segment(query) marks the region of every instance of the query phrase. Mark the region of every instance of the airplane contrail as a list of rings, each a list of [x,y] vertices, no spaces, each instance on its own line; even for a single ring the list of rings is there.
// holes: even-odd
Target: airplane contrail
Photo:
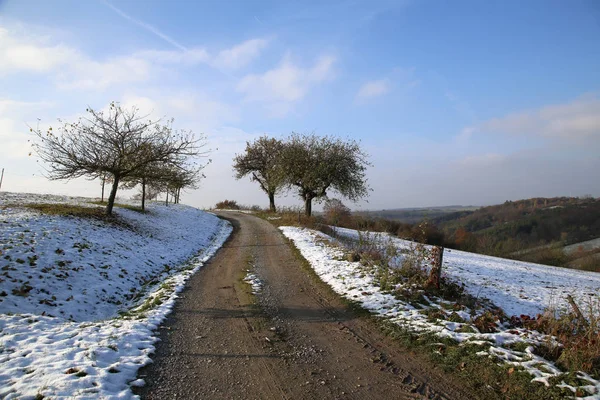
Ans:
[[[103,3],[110,8],[115,12],[125,19],[147,30],[180,50],[187,52],[188,49],[170,37],[151,25],[132,17],[121,10],[106,0],[102,0]]]

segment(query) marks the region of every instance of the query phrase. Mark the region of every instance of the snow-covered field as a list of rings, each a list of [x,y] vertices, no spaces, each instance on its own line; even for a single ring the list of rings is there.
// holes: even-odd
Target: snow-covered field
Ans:
[[[508,316],[525,314],[531,316],[541,313],[548,307],[563,308],[569,306],[565,299],[570,293],[580,304],[587,304],[590,298],[600,294],[600,273],[561,268],[506,259],[448,249],[444,253],[443,271],[447,275],[465,284],[467,291],[476,296],[489,299],[504,310]],[[412,242],[393,237],[387,234],[366,232],[370,239],[384,243],[390,241],[400,249],[410,249]],[[336,228],[337,235],[358,239],[359,233],[352,229]]]
[[[493,333],[480,333],[469,322],[471,317],[468,309],[456,312],[465,322],[455,322],[439,319],[433,321],[420,309],[400,300],[390,293],[382,292],[372,273],[358,262],[346,262],[342,248],[331,244],[337,242],[333,238],[317,231],[293,227],[280,227],[283,234],[291,240],[313,267],[316,273],[339,294],[347,298],[361,303],[363,307],[374,313],[415,332],[427,332],[454,339],[463,345],[482,346],[479,355],[494,358],[525,369],[533,375],[533,380],[548,384],[548,379],[562,374],[553,363],[533,354],[533,346],[553,339],[534,331],[521,328],[500,327],[500,331]],[[451,250],[444,253],[443,273],[453,280],[463,283],[467,292],[478,298],[487,298],[500,307],[509,315],[535,315],[552,306],[563,307],[566,294],[571,294],[581,304],[597,299],[600,287],[600,274],[550,267]],[[600,382],[581,372],[577,374],[582,383],[579,387],[589,393],[588,399],[600,399]],[[375,233],[366,233],[371,240],[402,249],[411,249],[411,242]],[[336,228],[336,234],[357,239],[360,234],[356,231]],[[525,351],[518,351],[508,347],[521,342],[526,346]],[[565,383],[563,387],[574,392],[576,388]],[[442,310],[441,301],[433,306]]]
[[[149,204],[147,214],[116,207],[114,211],[126,225],[116,225],[93,219],[46,215],[21,206],[27,203],[65,203],[97,208],[85,198],[7,193],[0,193],[0,398],[11,399],[76,397],[81,398],[133,398],[130,386],[143,385],[143,380],[136,380],[137,369],[151,361],[148,355],[154,351],[155,331],[170,309],[188,277],[196,271],[222,244],[232,231],[230,225],[212,214],[182,205]]]

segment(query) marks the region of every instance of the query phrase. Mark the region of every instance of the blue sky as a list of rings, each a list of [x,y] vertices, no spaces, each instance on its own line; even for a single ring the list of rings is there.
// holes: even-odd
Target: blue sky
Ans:
[[[360,140],[374,163],[367,176],[373,191],[367,202],[349,205],[369,209],[458,204],[491,204],[535,196],[600,195],[600,14],[600,4],[596,1],[300,1],[209,1],[62,1],[0,0],[0,167],[6,168],[3,190],[44,192],[98,196],[99,183],[80,180],[67,183],[45,181],[34,157],[28,157],[28,125],[57,126],[56,119],[75,120],[89,106],[101,109],[113,100],[162,116],[175,117],[176,127],[206,133],[212,160],[200,189],[184,195],[184,202],[206,208],[225,198],[248,204],[267,205],[267,199],[251,181],[234,179],[230,160],[244,149],[245,142],[264,134],[283,138],[293,131],[335,135]],[[279,199],[279,204],[301,205],[293,191]]]

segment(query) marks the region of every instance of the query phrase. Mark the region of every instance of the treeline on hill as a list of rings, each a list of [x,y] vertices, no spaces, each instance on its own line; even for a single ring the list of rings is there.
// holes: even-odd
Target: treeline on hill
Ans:
[[[402,222],[413,224],[418,223],[426,219],[430,220],[453,213],[465,211],[473,211],[479,208],[478,206],[456,206],[431,207],[423,208],[414,208],[392,209],[378,210],[358,211],[354,214],[368,217],[384,219],[395,220]]]
[[[588,198],[538,198],[516,201],[508,201],[501,205],[486,207],[474,211],[447,215],[431,221],[453,237],[455,244],[465,249],[479,250],[497,254],[512,253],[536,246],[559,242],[564,245],[576,243],[600,237],[600,199]]]
[[[558,198],[537,198],[515,201],[508,201],[500,205],[485,207],[472,211],[461,211],[447,214],[431,219],[426,219],[414,224],[393,220],[343,212],[335,217],[336,211],[325,209],[324,218],[327,223],[334,223],[339,226],[355,229],[387,232],[402,238],[466,251],[551,265],[580,268],[600,272],[600,249],[586,249],[582,246],[575,252],[565,252],[565,246],[593,239],[600,238],[600,200],[589,197],[582,198],[560,197]]]

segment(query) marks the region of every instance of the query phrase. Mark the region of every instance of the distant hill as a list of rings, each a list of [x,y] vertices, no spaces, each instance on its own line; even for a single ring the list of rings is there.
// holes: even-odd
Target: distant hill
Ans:
[[[444,232],[447,243],[458,248],[487,254],[512,257],[537,262],[556,265],[566,265],[578,258],[590,255],[597,250],[581,247],[579,255],[563,251],[563,247],[595,239],[600,237],[600,199],[588,198],[558,197],[554,198],[537,198],[515,201],[508,201],[500,205],[485,207],[472,211],[462,211],[438,216],[430,221]],[[593,266],[594,271],[599,266]]]
[[[471,233],[500,235],[517,239],[527,242],[539,242],[562,241],[566,245],[600,237],[600,199],[588,198],[558,197],[556,198],[537,198],[515,201],[508,201],[500,205],[483,207],[473,211],[461,211],[432,218],[432,222],[447,232],[452,233],[461,228]]]
[[[480,208],[477,206],[464,206],[455,205],[451,206],[418,208],[404,208],[369,211],[364,211],[356,212],[353,214],[370,218],[379,218],[412,224],[417,223],[425,219],[436,219],[445,216],[460,213],[471,212]]]

